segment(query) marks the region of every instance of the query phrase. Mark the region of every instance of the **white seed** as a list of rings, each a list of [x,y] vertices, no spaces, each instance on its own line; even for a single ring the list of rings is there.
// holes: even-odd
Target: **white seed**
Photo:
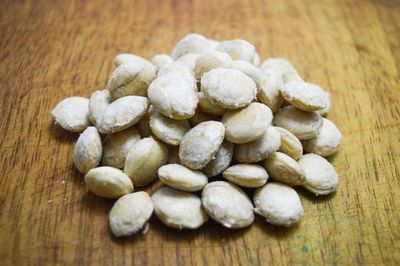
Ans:
[[[138,232],[146,227],[147,222],[150,218],[153,212],[153,203],[151,199],[147,193],[143,191],[132,193],[125,195],[116,201],[111,210],[109,216],[109,224],[111,231],[114,235],[118,237],[125,236],[129,236]]]
[[[234,144],[231,143],[227,141],[223,141],[223,142],[215,156],[215,158],[208,163],[201,171],[209,177],[215,176],[220,174],[227,168],[228,168],[232,160],[234,149]]]
[[[262,187],[257,189],[254,196],[255,212],[262,216],[266,218],[267,222],[275,225],[288,227],[298,222],[303,214],[304,216],[304,211],[299,197],[296,191],[287,185],[276,182],[271,182]]]
[[[309,140],[304,141],[303,146],[304,144],[304,149],[308,152],[315,153],[325,157],[335,154],[337,152],[342,139],[342,135],[340,131],[333,122],[327,119],[323,118],[323,123],[321,128],[317,136]]]
[[[257,67],[247,61],[239,60],[234,60],[236,61],[232,61],[224,65],[225,68],[235,69],[240,71],[242,72],[251,78],[257,85],[258,88],[259,86],[259,71]]]
[[[192,70],[187,66],[184,64],[180,62],[174,62],[163,65],[160,69],[157,74],[157,78],[160,77],[171,74],[179,74],[179,75],[181,79],[183,78],[193,86],[193,84],[196,84],[196,79],[194,78],[194,74]],[[194,88],[195,91],[197,91],[197,88]]]
[[[220,43],[216,48],[216,50],[223,52],[225,52],[229,54],[233,60],[242,60],[247,61],[251,63],[257,60],[257,58],[255,58],[257,55],[254,45],[253,45],[247,41],[239,39],[235,39],[237,40],[228,40],[220,42]]]
[[[326,92],[320,87],[314,84],[309,83],[301,81],[293,81],[284,84],[281,89],[281,93],[284,99],[291,104],[299,109],[306,111],[315,111],[324,109],[328,106],[329,98],[328,93]]]
[[[281,146],[280,144],[279,151],[288,155],[294,159],[297,160],[302,156],[303,152],[303,148],[302,144],[298,138],[293,134],[289,131],[285,129],[280,127],[276,127],[276,128],[280,134]]]
[[[189,53],[180,57],[176,62],[180,63],[186,66],[193,72],[194,72],[196,64],[196,60],[199,56],[199,54],[195,53]]]
[[[98,196],[108,198],[115,199],[120,197],[131,192],[133,188],[132,182],[129,177],[120,170],[112,167],[106,166],[91,169],[85,176],[85,183],[89,190]]]
[[[75,145],[74,150],[74,165],[81,173],[85,174],[91,169],[97,167],[101,159],[102,153],[102,144],[100,136],[96,128],[94,127],[88,127],[79,137]]]
[[[193,191],[198,191],[202,189],[208,182],[208,178],[202,172],[194,170],[189,169],[181,165],[177,164],[170,164],[162,166],[158,170],[158,176],[161,181],[166,184],[172,187],[180,190],[192,192]]]
[[[189,122],[186,120],[175,120],[168,117],[161,115],[158,111],[154,110],[150,113],[150,127],[152,132],[156,137],[164,142],[164,143],[172,145],[178,145],[186,132],[191,129]]]
[[[281,144],[280,135],[274,126],[270,126],[264,134],[260,138],[248,143],[237,145],[235,151],[235,159],[240,162],[245,163],[253,163],[261,161],[268,157],[269,155],[278,150]]]
[[[193,127],[203,122],[206,122],[211,120],[214,121],[219,121],[220,119],[220,118],[214,115],[209,114],[205,113],[198,108],[197,109],[194,115],[193,116],[189,118],[190,123]]]
[[[282,75],[282,79],[283,83],[293,82],[294,81],[299,82],[303,82],[303,80],[297,72],[287,72]]]
[[[51,112],[52,117],[56,124],[57,124],[66,130],[72,132],[81,132],[85,130],[90,124],[89,117],[89,99],[82,97],[69,97],[59,102],[55,108]]]
[[[211,70],[216,68],[221,67],[231,62],[233,60],[232,59],[229,54],[225,53],[226,52],[212,51],[208,51],[198,56],[195,62],[195,66],[194,70],[195,74],[197,80],[200,80],[203,73],[209,72]]]
[[[281,94],[280,89],[282,86],[282,82],[281,78],[276,70],[269,68],[262,68],[259,73],[259,88],[258,92],[257,97],[260,101],[270,107],[273,112],[276,112],[283,103],[283,98]]]
[[[151,82],[155,79],[156,75],[155,67],[151,63],[147,64],[136,62],[127,62],[123,63],[116,68],[111,75],[106,87],[110,92],[112,99],[117,99],[126,96],[134,95],[139,96],[146,96],[147,92],[147,88]]]
[[[259,67],[260,65],[260,57],[258,53],[256,51],[251,62],[255,67]]]
[[[145,65],[152,66],[152,63],[148,60],[142,57],[132,54],[126,53],[122,53],[124,54],[118,54],[114,59],[114,65],[117,67],[124,63],[132,63],[141,65]]]
[[[107,135],[105,140],[105,144],[103,150],[102,164],[105,166],[111,166],[117,168],[123,169],[126,156],[133,145],[141,139],[138,130],[134,127],[132,127],[114,134]]]
[[[208,216],[202,206],[200,198],[196,194],[180,191],[167,187],[162,187],[155,192],[151,197],[154,204],[154,209],[157,216],[164,224],[170,227],[180,229],[194,229],[198,228],[208,220]]]
[[[226,169],[223,173],[223,177],[229,181],[235,184],[240,186],[253,188],[263,186],[268,180],[269,176],[265,169],[259,165],[253,164],[236,164]]]
[[[206,166],[214,157],[222,143],[224,138],[225,130],[223,125],[221,122],[211,121],[201,123],[194,127],[185,134],[180,144],[179,153],[179,157],[182,164],[187,167],[197,170],[202,168]]]
[[[317,113],[322,114],[320,115],[325,116],[330,112],[331,108],[331,102],[329,92],[328,95],[328,103],[327,107],[321,110],[318,110]]]
[[[171,54],[172,58],[175,60],[181,57],[182,55],[190,53],[197,53],[199,54],[212,49],[216,45],[211,41],[209,40],[205,37],[199,34],[195,33],[190,33],[184,37],[179,41],[178,42],[174,48]]]
[[[202,204],[209,216],[214,220],[228,228],[243,228],[252,224],[254,220],[253,205],[252,203],[245,193],[237,186],[227,182],[221,181],[215,181],[206,185],[202,193]]]
[[[316,154],[311,153],[305,155],[300,158],[299,163],[303,169],[305,174],[306,179],[303,185],[306,189],[312,192],[317,195],[326,195],[331,193],[336,190],[339,180],[339,178],[333,166],[324,158]]]
[[[179,73],[171,73],[159,77],[150,84],[148,91],[148,97],[154,108],[164,115],[173,119],[186,119],[194,115],[198,102],[195,92],[196,90],[195,83],[190,82],[186,79],[183,79]]]
[[[165,65],[166,65],[175,61],[167,54],[157,54],[152,58],[152,62],[155,66],[157,71]]]
[[[198,107],[205,113],[217,116],[222,116],[225,112],[226,110],[221,107],[220,106],[209,101],[202,91],[196,93],[199,101],[199,105]]]
[[[94,125],[96,125],[97,121],[100,120],[105,110],[109,105],[111,101],[111,99],[110,94],[108,90],[100,90],[102,91],[96,90],[91,96],[89,102],[89,116],[90,122]]]
[[[245,106],[252,102],[255,98],[257,90],[255,82],[245,74],[238,70],[234,69],[220,68],[216,68],[204,74],[201,79],[201,88],[207,98],[213,103],[217,104],[222,107],[228,109],[237,109]]]
[[[285,74],[290,73],[297,73],[297,71],[293,65],[286,59],[282,58],[269,58],[262,63],[261,68],[264,69],[269,68],[273,69],[278,72],[278,75],[282,78]]]
[[[292,158],[285,154],[280,152],[275,152],[272,154],[263,161],[263,165],[266,169],[269,174],[274,180],[294,186],[301,185],[305,182],[305,174],[299,163]]]
[[[161,142],[157,141],[152,138],[145,138],[135,143],[128,153],[125,160],[124,171],[131,179],[134,185],[139,186],[144,186],[155,180],[157,177],[157,172],[159,168],[167,162],[168,158],[168,150]]]
[[[113,102],[105,109],[103,114],[100,120],[96,125],[100,133],[105,134],[109,134],[118,132],[130,127],[134,125],[145,115],[148,108],[148,102],[147,98],[139,96],[127,96],[118,99]]]
[[[259,138],[264,134],[271,123],[273,116],[272,112],[266,105],[259,103],[252,103],[242,109],[228,111],[223,115],[222,121],[225,127],[226,131],[226,139],[234,143],[241,144],[250,142]]]
[[[278,112],[274,118],[275,125],[286,129],[292,133],[301,140],[311,139],[317,135],[322,125],[322,119],[321,115],[315,112],[307,112],[297,109],[292,106],[286,106]]]

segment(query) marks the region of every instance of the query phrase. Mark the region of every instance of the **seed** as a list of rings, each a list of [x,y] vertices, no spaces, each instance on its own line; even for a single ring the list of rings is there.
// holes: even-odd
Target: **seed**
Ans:
[[[182,55],[190,53],[196,53],[200,54],[204,52],[212,49],[216,45],[211,41],[209,40],[205,37],[199,34],[195,33],[190,33],[183,38],[179,41],[178,42],[174,48],[171,54],[172,58],[175,60],[181,57]]]
[[[303,80],[297,72],[287,72],[282,75],[282,79],[283,83],[294,82],[294,81],[297,82],[303,82]]]
[[[214,115],[209,114],[205,113],[198,108],[197,109],[194,115],[193,116],[189,118],[190,123],[193,127],[203,122],[206,122],[211,120],[214,121],[219,121],[220,119],[220,118]]]
[[[85,183],[89,190],[98,196],[108,198],[115,199],[120,197],[131,192],[133,188],[132,182],[129,177],[120,170],[112,167],[106,166],[91,169],[85,176]]]
[[[225,113],[225,109],[209,101],[202,91],[198,92],[196,94],[199,100],[199,107],[201,110],[202,111],[208,114],[219,116],[221,116]]]
[[[228,168],[232,160],[233,153],[234,149],[234,144],[231,143],[225,140],[224,140],[218,151],[215,156],[215,158],[210,161],[201,171],[209,177],[215,176],[220,174],[227,168]]]
[[[102,144],[100,136],[96,128],[91,126],[86,129],[79,137],[75,145],[74,150],[74,165],[81,173],[85,174],[91,169],[97,167],[101,159],[102,153]]]
[[[257,189],[254,196],[255,212],[262,216],[266,218],[267,222],[275,225],[288,227],[298,222],[304,214],[303,208],[299,197],[296,191],[287,185],[276,182],[271,182],[262,187]]]
[[[302,156],[303,152],[303,148],[302,144],[298,138],[289,131],[285,129],[280,127],[276,127],[276,128],[280,134],[281,146],[280,144],[279,151],[288,155],[294,159],[297,160]]]
[[[235,69],[240,71],[247,75],[248,76],[257,84],[257,88],[259,85],[259,70],[256,66],[252,64],[247,61],[240,60],[236,60],[228,63],[223,66],[225,68]]]
[[[303,169],[306,177],[305,182],[303,185],[306,189],[312,192],[317,195],[326,195],[331,193],[336,190],[339,180],[338,176],[333,166],[324,158],[316,154],[311,153],[302,156],[299,161],[299,163]]]
[[[247,41],[239,39],[235,39],[237,40],[231,40],[221,41],[217,47],[216,46],[216,50],[223,52],[225,52],[229,54],[233,60],[242,60],[250,62],[254,62],[257,53],[256,52],[254,45],[253,45]]]
[[[180,58],[175,62],[180,63],[186,66],[194,73],[196,63],[196,59],[200,56],[199,55],[198,53],[189,53],[180,57]]]
[[[208,182],[208,178],[202,172],[194,170],[189,169],[181,165],[177,164],[170,164],[162,166],[158,170],[158,175],[161,181],[166,184],[172,187],[180,190],[192,192],[193,191],[198,191],[202,189]]]
[[[232,61],[232,59],[228,54],[224,52],[214,51],[208,51],[198,56],[195,62],[195,70],[194,68],[195,75],[197,80],[200,80],[202,75],[207,72],[208,72],[213,69],[224,66]]]
[[[132,54],[126,53],[122,53],[124,54],[118,54],[114,59],[114,65],[117,67],[123,64],[124,63],[132,63],[142,65],[152,66],[152,63],[146,59],[142,57]]]
[[[167,163],[168,157],[168,150],[161,142],[157,141],[152,138],[144,138],[134,144],[131,148],[127,155],[125,160],[124,171],[131,179],[134,185],[139,186],[144,186],[155,180],[157,177],[157,172],[159,168],[163,165]]]
[[[147,193],[143,191],[132,193],[125,195],[116,201],[110,212],[109,217],[109,224],[111,231],[114,235],[118,237],[123,236],[129,236],[136,233],[145,227],[146,223],[150,218],[153,212],[153,203],[151,199]]]
[[[240,186],[253,188],[263,186],[267,181],[269,177],[265,169],[259,165],[253,164],[236,164],[226,169],[223,173],[223,177],[229,181],[235,184]]]
[[[66,130],[72,132],[81,132],[85,130],[90,124],[89,117],[89,99],[82,97],[69,97],[59,102],[55,108],[51,112],[52,117],[56,124],[57,124]]]
[[[227,182],[221,181],[215,181],[206,185],[202,193],[202,204],[209,216],[214,220],[228,228],[243,228],[252,224],[254,220],[253,205],[252,203],[245,193],[237,186]]]
[[[223,141],[225,132],[224,125],[220,122],[212,121],[208,121],[199,124],[187,132],[184,136],[181,142],[179,150],[179,156],[180,160],[183,165],[192,169],[197,170],[202,168],[206,166],[213,158],[217,152]]]
[[[196,194],[180,191],[167,187],[162,187],[155,192],[151,197],[154,204],[154,209],[157,216],[164,224],[170,227],[180,229],[194,229],[198,228],[208,220],[208,216],[202,206],[200,198]]]
[[[280,90],[282,86],[282,82],[281,78],[276,70],[269,68],[261,68],[259,76],[259,88],[257,96],[259,100],[270,108],[274,112],[278,111],[283,102],[283,98],[281,94]]]
[[[157,54],[152,58],[152,62],[155,66],[157,71],[165,65],[169,64],[170,63],[174,62],[174,61],[169,55],[165,54]]]
[[[288,102],[299,109],[306,111],[315,111],[323,109],[328,106],[329,98],[328,93],[326,92],[320,87],[314,84],[301,81],[293,81],[284,84],[281,89],[282,97]]]
[[[286,59],[282,58],[269,58],[262,63],[261,68],[263,69],[270,68],[275,70],[281,78],[286,74],[291,73],[297,73],[297,71],[293,65]]]
[[[108,90],[100,90],[102,91],[96,90],[91,96],[89,102],[89,116],[90,122],[94,125],[96,125],[97,121],[99,121],[105,110],[109,105],[111,101],[111,99],[110,94]]]

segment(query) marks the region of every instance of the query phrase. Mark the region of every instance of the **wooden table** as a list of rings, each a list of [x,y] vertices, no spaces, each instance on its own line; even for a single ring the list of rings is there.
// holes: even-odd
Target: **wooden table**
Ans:
[[[0,141],[0,265],[7,265],[202,265],[281,265],[296,264],[309,265],[330,264],[341,265],[366,264],[375,265],[400,263],[400,43],[400,2],[395,0],[281,1],[149,1],[10,1],[0,2],[0,127],[2,134]],[[75,95],[88,96],[96,89],[103,88],[113,68],[112,59],[119,52],[130,52],[150,58],[156,53],[169,53],[176,42],[188,32],[199,32],[217,39],[244,38],[255,44],[262,58],[277,56],[289,58],[296,66],[304,79],[320,84],[331,92],[333,107],[328,117],[338,125],[344,136],[340,151],[332,160],[340,176],[340,184],[335,195],[318,198],[299,188],[306,214],[298,226],[288,229],[271,226],[258,216],[252,228],[228,231],[212,221],[197,231],[179,231],[167,228],[153,216],[148,234],[121,239],[112,237],[108,228],[108,214],[113,202],[87,193],[82,177],[73,167],[72,156],[73,147],[78,135],[61,130],[51,122],[50,111],[63,98]]]

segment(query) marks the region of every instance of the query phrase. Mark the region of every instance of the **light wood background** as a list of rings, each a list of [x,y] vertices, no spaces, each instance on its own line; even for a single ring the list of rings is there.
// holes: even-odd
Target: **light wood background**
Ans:
[[[393,0],[355,0],[241,1],[231,0],[209,1],[196,0],[186,1],[107,1],[24,1],[2,0],[0,6],[0,265],[203,265],[297,265],[362,265],[400,265],[400,80],[400,2]],[[331,160],[340,176],[340,184],[335,195],[317,198],[303,190],[299,189],[306,214],[299,225],[290,229],[278,228],[267,224],[259,216],[251,228],[240,230],[227,230],[212,221],[197,231],[178,231],[168,228],[152,217],[149,233],[124,239],[113,238],[108,228],[108,214],[113,202],[87,194],[82,177],[73,167],[72,150],[78,135],[66,132],[53,125],[49,112],[63,98],[75,95],[88,96],[96,89],[103,88],[113,68],[112,59],[119,52],[131,52],[150,58],[156,53],[169,52],[177,40],[192,30],[217,39],[244,38],[255,44],[263,59],[272,56],[287,57],[293,62],[305,79],[320,84],[331,92],[333,107],[328,117],[338,125],[344,136],[340,152]]]

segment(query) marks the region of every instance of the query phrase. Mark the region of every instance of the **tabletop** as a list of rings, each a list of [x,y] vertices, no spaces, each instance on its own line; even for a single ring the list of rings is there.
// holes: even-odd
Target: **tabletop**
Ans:
[[[0,265],[280,265],[355,265],[400,265],[400,79],[400,2],[396,0],[349,0],[247,1],[231,0],[209,1],[200,0],[94,1],[42,1],[9,0],[0,2],[0,129],[2,133],[0,140]],[[197,32],[218,40],[241,38],[254,43],[263,60],[269,57],[284,57],[290,59],[304,79],[319,84],[331,93],[332,109],[328,116],[342,131],[344,138],[338,154],[330,159],[340,176],[340,183],[335,195],[316,197],[302,189],[298,189],[306,214],[297,226],[287,229],[269,225],[259,215],[249,229],[229,230],[211,221],[196,231],[169,229],[153,216],[148,232],[123,239],[113,238],[108,227],[108,215],[113,202],[88,193],[81,174],[73,167],[72,152],[78,134],[65,132],[53,124],[49,111],[61,100],[73,95],[88,97],[93,91],[104,87],[113,68],[112,60],[117,53],[128,52],[150,58],[157,53],[169,53],[177,41],[189,32]],[[151,193],[156,184],[145,189]]]

